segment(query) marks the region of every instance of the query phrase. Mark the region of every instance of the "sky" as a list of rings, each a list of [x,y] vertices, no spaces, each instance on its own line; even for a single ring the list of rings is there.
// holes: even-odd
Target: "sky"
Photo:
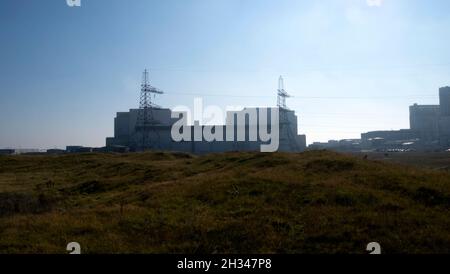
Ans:
[[[204,105],[216,105],[224,109],[228,106],[275,106],[278,77],[282,75],[285,81],[285,88],[293,97],[287,100],[287,105],[298,114],[299,134],[306,134],[308,143],[333,139],[359,138],[361,132],[409,128],[408,107],[413,104],[438,104],[438,87],[450,85],[450,52],[448,48],[450,36],[450,1],[444,0],[158,0],[81,0],[81,7],[69,7],[64,0],[0,0],[0,148],[63,148],[67,145],[105,146],[105,137],[113,136],[115,113],[138,107],[142,72],[146,67],[150,72],[151,84],[166,93],[155,100],[162,107],[192,106],[195,97],[202,97]]]

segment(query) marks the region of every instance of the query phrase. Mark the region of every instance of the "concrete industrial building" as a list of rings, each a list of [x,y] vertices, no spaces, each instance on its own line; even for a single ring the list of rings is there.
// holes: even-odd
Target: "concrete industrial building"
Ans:
[[[290,96],[284,89],[283,77],[279,77],[278,100],[278,108],[246,108],[240,111],[226,113],[226,123],[222,125],[201,125],[199,121],[194,121],[194,125],[188,125],[188,116],[186,112],[172,114],[172,110],[157,106],[151,99],[156,95],[160,95],[164,92],[150,85],[147,69],[143,74],[143,81],[141,87],[140,104],[138,109],[132,109],[127,112],[118,112],[114,121],[114,137],[106,138],[106,148],[117,147],[127,147],[131,151],[159,150],[164,151],[176,151],[203,154],[232,151],[260,151],[263,145],[273,144],[273,140],[267,141],[260,137],[261,130],[273,135],[272,131],[278,127],[279,138],[275,141],[279,151],[295,152],[302,151],[306,148],[306,135],[298,135],[297,117],[294,112],[286,107],[286,99]],[[184,119],[182,132],[194,138],[186,138],[174,141],[171,130]],[[279,118],[276,126],[272,127],[272,113],[279,113]],[[197,136],[199,132],[214,133],[215,139],[203,136]]]
[[[0,155],[12,155],[16,153],[16,150],[14,149],[0,149]]]
[[[439,105],[421,105],[415,104],[412,106],[410,106],[410,129],[421,139],[425,141],[429,141],[438,140],[439,136],[439,125],[440,109]]]
[[[410,114],[410,129],[405,129],[394,131],[377,131],[365,133],[361,135],[363,149],[375,149],[379,150],[396,149],[431,150],[441,150],[450,148],[450,87],[443,87],[439,89],[439,105],[421,105],[415,104],[409,108]]]
[[[31,154],[42,153],[43,151],[39,149],[26,149],[18,148],[20,149],[14,148],[9,148],[7,149],[0,149],[0,155],[14,155],[27,154]]]
[[[345,139],[341,140],[330,140],[327,142],[315,142],[308,147],[309,149],[314,150],[319,150],[324,149],[336,151],[341,152],[357,152],[361,151],[361,139]]]
[[[129,147],[131,151],[147,150],[148,149],[170,151],[176,151],[203,154],[204,153],[214,153],[232,151],[259,151],[261,145],[266,143],[259,139],[255,141],[250,141],[249,136],[249,128],[253,126],[257,128],[262,126],[251,121],[247,118],[245,122],[245,126],[246,136],[245,141],[207,141],[203,137],[202,141],[186,141],[176,142],[172,140],[171,129],[175,122],[179,120],[171,118],[172,110],[164,108],[152,108],[154,119],[159,122],[150,128],[146,144],[142,145],[143,133],[136,130],[136,125],[139,113],[139,109],[132,109],[128,112],[118,112],[114,122],[114,137],[106,138],[106,147],[121,146]],[[280,110],[280,112],[284,111],[288,122],[286,130],[280,129],[280,142],[279,151],[290,151],[295,152],[304,150],[306,147],[306,136],[297,134],[298,130],[297,123],[297,117],[293,111],[289,110]],[[262,108],[247,108],[243,110],[233,113],[235,120],[241,115],[245,116],[253,111],[257,113],[256,121],[259,121],[259,116]],[[222,132],[224,140],[226,139],[227,131],[227,125],[214,125],[214,129]],[[234,122],[234,132],[235,136],[234,140],[237,140],[237,126]],[[187,128],[193,137],[194,128],[192,125]],[[266,108],[267,113],[271,114],[271,108]],[[200,124],[202,131],[205,126]],[[270,114],[267,119],[270,121]],[[270,129],[270,122],[268,126]]]
[[[446,86],[448,87],[444,87],[440,88],[439,92],[440,100],[440,108],[441,116],[445,117],[449,117],[450,115],[450,87]]]
[[[444,87],[440,89],[440,107],[439,130],[439,141],[441,146],[443,147],[450,148],[450,87]]]

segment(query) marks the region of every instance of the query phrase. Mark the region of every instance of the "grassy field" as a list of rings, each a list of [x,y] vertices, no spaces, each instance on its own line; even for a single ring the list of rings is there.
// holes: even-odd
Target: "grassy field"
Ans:
[[[80,242],[83,253],[342,253],[365,253],[367,243],[375,241],[380,243],[384,253],[450,253],[450,176],[448,169],[424,168],[385,161],[386,155],[370,155],[367,160],[361,155],[346,155],[323,151],[314,151],[298,154],[229,153],[216,155],[198,156],[176,153],[106,154],[89,154],[50,156],[0,156],[0,253],[66,253],[67,242]]]
[[[367,155],[369,160],[380,160],[393,163],[397,163],[410,165],[418,167],[427,168],[437,170],[443,170],[450,171],[450,152],[425,153],[419,152],[406,152],[404,153],[370,153],[366,154],[362,153],[355,154],[355,156],[360,157]]]

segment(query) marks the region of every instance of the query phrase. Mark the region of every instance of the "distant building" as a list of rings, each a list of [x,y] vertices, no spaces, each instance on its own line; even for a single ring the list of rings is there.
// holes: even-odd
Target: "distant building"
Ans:
[[[401,129],[403,130],[380,131],[375,131],[361,134],[362,144],[362,148],[365,150],[374,150],[383,151],[393,149],[404,149],[406,148],[404,144],[408,144],[409,149],[411,147],[411,143],[416,143],[419,141],[418,136],[419,136],[418,132],[413,130],[407,129]]]
[[[421,105],[415,104],[412,106],[410,106],[410,126],[411,130],[418,134],[421,139],[428,141],[437,140],[439,137],[439,129],[440,105]]]
[[[89,147],[77,146],[67,146],[66,148],[66,152],[69,153],[89,153],[93,152],[93,148]]]
[[[58,149],[49,149],[45,152],[48,154],[57,155],[66,153],[66,150]]]
[[[241,114],[247,117],[246,113],[254,111],[257,115],[256,124],[248,118],[245,119],[246,141],[214,141],[210,142],[202,138],[202,141],[186,141],[176,142],[172,140],[171,132],[172,126],[180,119],[175,119],[171,118],[172,111],[170,109],[158,108],[151,109],[154,120],[158,122],[148,130],[148,135],[144,139],[143,133],[136,130],[136,125],[139,113],[139,109],[132,109],[128,112],[118,112],[114,122],[114,137],[106,138],[106,147],[118,146],[129,147],[131,151],[152,150],[158,150],[177,151],[193,153],[210,153],[232,151],[260,151],[260,145],[264,143],[260,139],[253,141],[249,141],[249,128],[254,126],[258,128],[259,115],[261,108],[247,108],[234,114],[235,120]],[[297,120],[298,119],[294,112],[290,110],[284,110],[286,115],[286,121],[288,121],[289,127],[285,127],[286,130],[280,130],[280,144],[279,151],[303,151],[306,147],[306,139],[305,135],[298,135]],[[214,131],[219,130],[223,135],[223,139],[226,140],[227,129],[227,125],[214,125]],[[188,129],[193,135],[194,130],[194,126],[189,126]],[[237,135],[237,126],[235,125],[233,134]],[[270,108],[265,109],[270,115]],[[205,126],[199,125],[203,131]]]
[[[382,139],[390,141],[399,140],[407,140],[416,139],[417,137],[417,132],[409,129],[400,129],[402,130],[381,131],[374,131],[366,133],[361,134],[362,139],[363,141],[373,139]]]
[[[440,105],[441,111],[440,109],[439,130],[439,141],[442,147],[449,148],[450,148],[450,87],[444,87],[440,89]]]
[[[10,155],[15,154],[16,150],[15,152],[15,149],[0,149],[0,155]]]
[[[439,89],[440,105],[421,105],[415,104],[410,107],[410,129],[406,129],[394,131],[377,131],[365,133],[361,135],[364,148],[381,150],[392,149],[396,148],[401,149],[408,147],[415,150],[437,150],[448,149],[450,146],[450,87],[444,87]]]
[[[36,154],[45,153],[45,150],[35,149],[28,149],[17,148],[13,149],[1,149],[0,151],[0,155],[9,155],[13,154],[18,155],[23,154],[27,155]]]
[[[311,150],[319,150],[324,149],[337,151],[346,152],[357,152],[362,150],[362,144],[361,139],[346,139],[342,140],[331,140],[325,143],[323,142],[315,142],[307,147]]]
[[[448,87],[443,87],[439,89],[440,103],[440,108],[441,116],[448,117],[446,116],[450,116],[450,87],[446,86]]]
[[[245,108],[240,111],[227,112],[224,117],[226,122],[219,124],[203,124],[199,121],[191,121],[187,112],[181,112],[173,113],[171,109],[161,108],[153,102],[154,97],[165,93],[150,84],[148,71],[144,70],[141,87],[139,105],[139,109],[132,109],[127,112],[118,112],[114,120],[114,137],[106,137],[106,148],[117,147],[127,147],[132,151],[158,150],[187,152],[200,154],[205,153],[214,153],[230,151],[275,151],[273,150],[292,152],[303,151],[306,147],[306,135],[298,135],[297,118],[296,114],[286,106],[286,99],[290,97],[288,93],[284,88],[284,79],[280,76],[278,81],[277,98],[277,108]]]
[[[92,152],[97,153],[127,153],[130,151],[129,148],[130,147],[122,146],[108,146],[106,147],[94,148],[93,147]]]

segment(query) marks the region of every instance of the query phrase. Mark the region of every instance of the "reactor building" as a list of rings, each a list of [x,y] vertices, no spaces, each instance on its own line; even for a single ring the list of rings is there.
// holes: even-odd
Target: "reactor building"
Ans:
[[[118,112],[114,120],[114,137],[106,137],[106,147],[125,147],[134,152],[151,150],[158,151],[174,151],[198,154],[226,152],[231,151],[260,151],[261,147],[275,140],[267,140],[252,132],[265,128],[273,134],[273,130],[278,130],[278,151],[289,152],[299,152],[306,149],[306,135],[298,135],[298,118],[294,112],[286,107],[286,99],[290,96],[284,89],[283,80],[280,76],[278,94],[278,104],[276,108],[245,108],[239,111],[228,112],[226,116],[226,123],[222,125],[201,125],[199,121],[194,121],[194,125],[187,125],[183,129],[185,135],[196,137],[188,140],[173,140],[173,129],[182,118],[186,118],[187,112],[179,112],[175,113],[170,109],[161,107],[153,103],[152,96],[164,93],[149,84],[147,69],[143,75],[143,82],[141,86],[140,105],[138,109],[132,109],[127,112]],[[206,131],[214,133],[216,139],[210,140],[205,136],[196,136],[197,132]],[[274,110],[279,115],[276,128],[272,123]]]

